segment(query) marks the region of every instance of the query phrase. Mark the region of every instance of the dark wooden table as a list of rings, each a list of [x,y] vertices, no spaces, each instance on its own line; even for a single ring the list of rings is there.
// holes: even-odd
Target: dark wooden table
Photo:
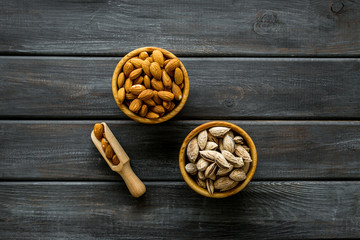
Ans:
[[[6,1],[1,1],[0,20],[0,239],[155,239],[159,238],[248,239],[281,239],[360,238],[360,2],[347,0],[281,1],[135,1]],[[178,167],[178,151],[185,136],[195,127],[205,122],[218,119],[227,120],[240,126],[252,136],[258,151],[258,167],[252,182],[241,193],[226,199],[208,199],[196,194],[183,182]],[[178,116],[166,123],[153,126],[136,123],[125,116],[117,107],[111,93],[111,79],[114,68],[123,55],[141,46],[158,46],[173,52],[182,60],[189,73],[191,85],[188,102]],[[110,170],[89,139],[94,122],[106,121],[130,156],[133,169],[147,186],[147,193],[138,200],[130,196],[121,178]]]

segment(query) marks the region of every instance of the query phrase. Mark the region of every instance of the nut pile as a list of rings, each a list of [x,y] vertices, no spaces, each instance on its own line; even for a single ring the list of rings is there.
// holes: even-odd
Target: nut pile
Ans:
[[[249,153],[250,149],[246,144],[241,136],[235,136],[233,131],[229,128],[225,127],[214,127],[202,131],[189,142],[187,146],[187,157],[190,162],[186,164],[185,169],[188,174],[193,175],[198,185],[207,190],[211,196],[215,191],[222,192],[230,190],[246,179],[246,175],[249,169],[252,160]]]
[[[101,143],[102,148],[105,153],[106,157],[110,160],[111,160],[114,165],[118,165],[120,162],[117,156],[109,143],[106,139],[104,135],[104,126],[100,123],[96,123],[94,126],[94,134],[95,136]]]
[[[124,102],[130,108],[128,109],[142,117],[153,119],[158,118],[173,110],[183,97],[182,89],[184,88],[184,77],[183,72],[180,67],[181,65],[179,58],[167,59],[160,50],[154,50],[150,56],[148,52],[142,52],[137,56],[130,59],[125,63],[118,77],[117,82],[118,89],[117,98],[120,104]]]

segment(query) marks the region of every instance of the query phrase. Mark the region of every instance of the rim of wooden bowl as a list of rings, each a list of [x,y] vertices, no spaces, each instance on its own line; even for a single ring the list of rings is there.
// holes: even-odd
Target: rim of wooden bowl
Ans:
[[[222,121],[214,121],[205,123],[197,127],[189,133],[183,142],[180,149],[179,156],[179,166],[181,174],[184,180],[188,185],[192,189],[199,194],[206,197],[213,198],[223,198],[231,196],[239,192],[246,187],[251,180],[255,172],[257,165],[257,153],[255,145],[252,140],[250,136],[241,128],[234,124],[228,122]],[[185,170],[186,156],[186,147],[190,140],[203,130],[211,128],[211,127],[222,126],[231,128],[235,132],[242,136],[250,149],[250,154],[252,158],[252,162],[249,170],[247,174],[247,178],[241,184],[230,190],[225,192],[216,192],[211,196],[206,189],[200,187],[193,179]]]
[[[181,111],[185,104],[188,98],[190,85],[189,84],[189,78],[186,69],[180,59],[180,67],[183,72],[184,80],[183,97],[179,104],[170,112],[166,114],[162,117],[155,119],[150,119],[142,117],[130,111],[125,103],[120,104],[117,99],[117,94],[118,90],[117,83],[117,79],[124,64],[131,58],[138,55],[142,52],[152,52],[155,50],[159,50],[168,58],[178,58],[174,54],[164,49],[156,47],[143,47],[134,50],[125,55],[119,62],[116,67],[113,73],[112,82],[112,90],[113,96],[118,106],[126,115],[132,119],[141,123],[150,124],[156,124],[164,122],[169,120],[175,116]]]

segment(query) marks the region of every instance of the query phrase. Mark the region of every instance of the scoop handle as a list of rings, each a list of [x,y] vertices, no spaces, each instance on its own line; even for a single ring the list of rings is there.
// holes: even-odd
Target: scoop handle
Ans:
[[[123,179],[126,184],[126,185],[129,190],[129,191],[133,197],[137,198],[141,196],[146,192],[146,188],[142,181],[139,179],[133,171],[129,162],[126,162],[120,171],[116,171]]]

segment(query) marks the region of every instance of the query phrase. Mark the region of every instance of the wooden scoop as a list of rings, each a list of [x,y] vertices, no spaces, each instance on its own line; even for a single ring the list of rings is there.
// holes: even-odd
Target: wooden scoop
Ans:
[[[122,177],[126,184],[132,196],[138,198],[146,192],[146,188],[142,181],[136,176],[132,169],[130,165],[130,160],[128,156],[109,128],[105,122],[100,123],[104,126],[104,136],[109,143],[111,147],[112,147],[120,162],[118,165],[114,165],[111,160],[106,157],[105,153],[102,148],[101,143],[95,136],[94,132],[93,130],[91,134],[91,138],[94,144],[111,169],[116,172]]]

